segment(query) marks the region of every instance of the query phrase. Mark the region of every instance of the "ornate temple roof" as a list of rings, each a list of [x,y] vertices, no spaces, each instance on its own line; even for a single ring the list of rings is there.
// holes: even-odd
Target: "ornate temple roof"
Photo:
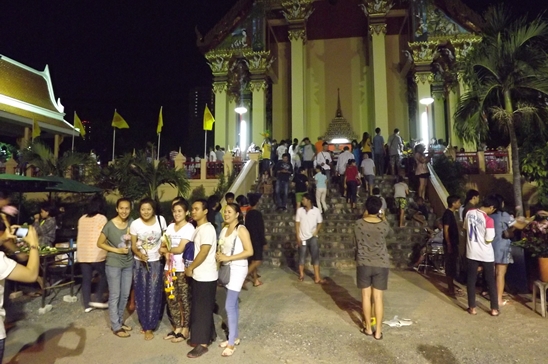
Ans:
[[[26,125],[30,119],[31,125],[33,120],[39,120],[42,130],[56,134],[72,135],[74,127],[64,120],[64,109],[59,100],[55,100],[50,74],[47,64],[44,71],[39,71],[20,63],[0,54],[0,111],[7,113],[12,114],[14,118],[6,117],[15,121],[21,121]]]

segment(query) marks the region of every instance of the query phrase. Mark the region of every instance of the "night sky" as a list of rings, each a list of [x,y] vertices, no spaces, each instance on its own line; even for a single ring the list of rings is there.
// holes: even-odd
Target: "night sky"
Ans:
[[[236,0],[157,0],[153,1],[91,0],[0,0],[0,53],[41,71],[49,63],[55,93],[65,107],[66,120],[72,123],[72,115],[75,108],[82,120],[92,120],[94,137],[97,142],[94,146],[81,140],[76,141],[78,149],[86,151],[93,146],[107,159],[111,153],[112,131],[110,125],[115,107],[128,122],[130,129],[117,132],[117,153],[144,148],[147,142],[156,142],[155,130],[160,106],[164,106],[164,128],[162,134],[162,154],[182,146],[184,151],[195,153],[202,147],[192,144],[192,140],[202,140],[202,136],[187,134],[188,94],[192,88],[211,85],[210,69],[195,44],[195,25],[204,35],[230,8]],[[516,0],[516,11],[537,12],[548,7],[545,0]],[[493,1],[483,0],[463,0],[475,10],[481,12]],[[70,142],[65,141],[62,148],[70,148]]]

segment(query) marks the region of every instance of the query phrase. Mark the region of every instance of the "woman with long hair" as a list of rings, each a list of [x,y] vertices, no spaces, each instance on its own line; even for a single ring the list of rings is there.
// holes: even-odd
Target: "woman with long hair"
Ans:
[[[162,244],[161,250],[166,256],[166,263],[165,267],[166,279],[171,278],[172,289],[166,288],[167,303],[170,314],[170,318],[173,330],[164,337],[164,340],[170,340],[173,344],[187,339],[189,335],[190,309],[190,295],[189,280],[184,273],[185,266],[183,260],[182,254],[186,246],[192,239],[195,229],[193,225],[188,222],[187,215],[189,209],[189,205],[187,201],[183,199],[176,202],[172,205],[172,210],[174,222],[168,226],[165,234],[167,238]]]
[[[163,216],[155,215],[155,202],[149,198],[143,198],[139,204],[139,218],[132,222],[130,229],[132,244],[132,249],[134,256],[134,283],[136,303],[136,307],[140,323],[145,334],[145,340],[152,340],[154,336],[153,332],[157,327],[160,319],[162,307],[162,291],[163,281],[162,268],[160,260],[160,252],[161,238],[166,226],[166,222]]]
[[[371,159],[372,157],[372,150],[371,145],[372,147],[370,135],[368,132],[364,132],[362,136],[362,139],[360,143],[361,151],[362,153],[366,153],[368,154]],[[360,155],[360,158],[355,160],[359,161],[362,159]]]
[[[105,269],[106,251],[97,246],[97,242],[103,228],[107,222],[107,218],[102,214],[104,209],[104,199],[100,196],[94,196],[87,205],[87,213],[81,217],[78,222],[77,247],[77,254],[78,260],[82,273],[82,292],[84,311],[87,313],[93,310],[93,308],[108,308],[108,304],[103,302],[103,294],[106,289],[107,283]],[[95,301],[91,303],[91,282],[93,277],[92,272],[96,270],[99,274],[99,281],[95,295]]]
[[[34,215],[34,221],[32,225],[35,229],[38,235],[41,246],[52,246],[55,240],[56,232],[56,221],[55,216],[56,208],[50,204],[46,203],[41,206],[40,212]]]
[[[360,143],[359,145],[356,139],[352,140],[351,145],[352,150],[351,151],[354,156],[355,161],[359,161],[363,158],[361,158],[362,153]]]
[[[106,263],[105,270],[108,283],[109,295],[108,308],[112,331],[117,337],[125,338],[131,336],[127,332],[133,329],[129,326],[125,325],[123,320],[124,316],[124,311],[129,297],[132,284],[133,262],[133,253],[130,248],[131,242],[131,237],[129,234],[129,229],[133,220],[129,217],[131,210],[131,201],[126,198],[119,198],[116,203],[116,210],[117,214],[113,219],[109,220],[103,228],[97,242],[97,247],[106,251]]]
[[[419,182],[418,196],[426,200],[425,194],[426,188],[427,183],[430,176],[429,170],[427,165],[431,158],[426,157],[424,154],[425,147],[421,144],[418,144],[415,148],[415,152],[414,157],[416,164],[415,172],[415,176],[418,178]]]
[[[247,258],[253,255],[253,249],[249,232],[243,224],[243,217],[239,205],[235,203],[228,203],[224,210],[224,217],[226,225],[221,232],[219,239],[219,245],[216,260],[222,264],[230,264],[230,278],[229,282],[226,286],[227,290],[227,296],[225,304],[225,308],[227,312],[229,333],[228,340],[220,344],[223,349],[222,356],[230,356],[234,353],[235,345],[239,345],[238,320],[239,314],[238,301],[238,297],[248,272],[248,263]]]

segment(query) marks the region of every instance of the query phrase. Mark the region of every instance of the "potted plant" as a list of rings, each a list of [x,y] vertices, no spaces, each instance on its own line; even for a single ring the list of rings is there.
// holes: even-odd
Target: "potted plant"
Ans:
[[[548,282],[548,218],[537,216],[535,220],[529,224],[527,226],[522,232],[522,239],[512,243],[515,246],[521,247],[530,253],[532,257],[538,257],[539,264],[540,280],[544,282]]]

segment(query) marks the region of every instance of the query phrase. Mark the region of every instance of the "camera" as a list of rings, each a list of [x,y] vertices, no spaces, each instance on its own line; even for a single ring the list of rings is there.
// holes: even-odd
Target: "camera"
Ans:
[[[20,227],[15,230],[14,235],[15,235],[17,239],[24,239],[27,235],[29,231],[30,230],[26,227]]]

